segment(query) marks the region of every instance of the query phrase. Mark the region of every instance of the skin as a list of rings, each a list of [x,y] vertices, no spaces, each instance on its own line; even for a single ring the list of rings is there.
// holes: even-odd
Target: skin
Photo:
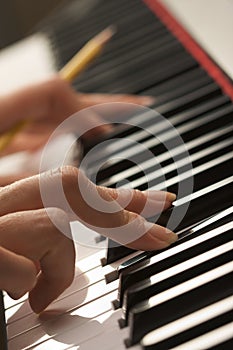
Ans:
[[[29,291],[29,302],[34,312],[40,313],[71,284],[74,276],[75,256],[75,250],[71,235],[69,223],[75,214],[86,225],[107,236],[111,229],[117,228],[114,238],[120,243],[125,236],[124,225],[131,224],[126,231],[130,238],[126,245],[131,248],[143,250],[152,250],[165,248],[178,239],[175,234],[161,226],[148,223],[145,217],[158,213],[170,207],[175,198],[174,194],[163,192],[142,192],[135,190],[122,191],[97,186],[87,179],[84,174],[74,167],[65,167],[38,175],[27,173],[22,173],[9,177],[0,177],[0,246],[0,289],[4,289],[15,299],[22,297],[25,293]],[[54,128],[66,118],[78,110],[99,103],[114,101],[132,102],[138,104],[149,104],[150,98],[145,97],[78,94],[68,85],[58,78],[20,91],[0,99],[0,119],[1,131],[5,131],[25,116],[34,116],[34,122],[20,133],[10,146],[5,150],[5,154],[26,149],[32,151],[44,145]],[[98,203],[100,198],[104,200],[107,209],[111,205],[115,212],[108,213],[97,206],[92,206],[85,200],[79,186],[83,184],[92,203]],[[58,183],[62,183],[63,191],[72,213],[56,195]],[[41,182],[45,191],[51,194],[49,203],[45,207],[41,197]],[[111,126],[106,126],[90,132],[86,137],[93,137],[98,133],[108,132]],[[144,234],[134,235],[138,228],[142,229]]]
[[[142,97],[130,95],[92,94],[85,94],[74,91],[69,84],[57,77],[51,80],[22,89],[6,96],[0,97],[0,132],[4,132],[21,120],[25,118],[31,118],[33,122],[23,129],[13,141],[1,155],[7,154],[23,150],[34,150],[44,145],[53,131],[62,121],[76,112],[98,104],[114,102],[131,103],[139,105],[150,105],[155,99],[151,97]],[[111,125],[103,125],[89,132],[86,138],[91,138],[102,133],[112,131]],[[89,118],[89,125],[91,125],[93,116]],[[99,118],[96,114],[94,117]]]

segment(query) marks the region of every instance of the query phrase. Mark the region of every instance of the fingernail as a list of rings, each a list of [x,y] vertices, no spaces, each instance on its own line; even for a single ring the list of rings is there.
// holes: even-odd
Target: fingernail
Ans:
[[[178,239],[178,238],[177,234],[172,231],[168,229],[166,229],[165,232],[164,236],[166,237],[166,241],[170,243],[171,244],[177,241]]]
[[[165,242],[169,244],[169,245],[177,241],[178,237],[177,234],[170,230],[169,229],[160,227],[160,230],[158,226],[159,225],[155,225],[149,222],[145,222],[145,224],[144,224],[147,231],[149,231],[156,237],[160,240]]]
[[[146,190],[148,191],[143,191],[148,197],[149,199],[157,201],[164,201],[162,202],[168,201],[172,202],[176,200],[176,195],[173,193],[164,191],[150,190]]]
[[[167,192],[167,200],[171,201],[169,202],[174,202],[175,201],[177,197],[176,194],[169,192]]]

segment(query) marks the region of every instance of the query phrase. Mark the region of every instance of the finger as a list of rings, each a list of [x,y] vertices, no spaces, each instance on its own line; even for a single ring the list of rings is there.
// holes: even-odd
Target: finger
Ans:
[[[121,206],[127,210],[135,212],[140,214],[145,217],[151,217],[171,207],[172,203],[176,198],[175,194],[163,191],[144,191],[125,189],[124,188],[116,189],[109,188],[108,190],[111,195]],[[100,189],[103,191],[107,190],[101,187]]]
[[[155,99],[153,97],[143,96],[111,94],[82,94],[80,93],[77,98],[78,98],[80,109],[82,109],[82,113],[86,114],[86,118],[82,118],[82,121],[86,119],[90,126],[93,119],[90,114],[96,115],[95,116],[94,120],[97,126],[84,135],[84,139],[91,139],[91,137],[97,137],[101,134],[105,134],[110,133],[114,131],[114,126],[109,123],[116,122],[120,122],[124,121],[132,115],[133,113],[138,112],[138,105],[142,105],[147,106],[153,104]],[[80,118],[81,115],[79,111]]]
[[[137,190],[109,189],[102,187],[97,187],[87,179],[83,173],[78,171],[78,169],[73,167],[64,167],[64,168],[22,180],[4,188],[0,192],[0,199],[2,204],[0,208],[0,215],[4,215],[11,212],[43,208],[44,204],[49,207],[58,207],[66,211],[64,200],[67,198],[71,208],[84,220],[88,221],[88,217],[95,219],[98,226],[97,221],[104,221],[111,227],[111,216],[104,218],[100,215],[98,208],[99,202],[99,195],[106,200],[105,204],[107,213],[108,202],[115,200],[121,205],[115,207],[115,212],[119,211],[123,208],[138,213],[142,212],[148,201],[148,210],[151,206],[151,216],[155,214],[161,209],[169,207],[176,197],[174,194],[162,191],[149,191],[141,192]],[[41,196],[41,191],[45,194],[47,199],[47,203],[43,203]],[[63,186],[65,197],[58,191],[59,185]],[[91,216],[95,213],[94,217]]]
[[[85,108],[98,104],[109,103],[114,102],[131,103],[141,105],[148,106],[152,105],[155,101],[155,98],[150,96],[141,96],[122,94],[97,94],[91,93],[87,94],[81,93],[79,95],[79,100],[81,105]]]
[[[23,119],[41,120],[52,119],[58,121],[58,122],[63,120],[77,111],[78,107],[77,95],[70,85],[59,78],[55,77],[49,81],[33,85],[15,92],[0,99],[1,108],[0,111],[0,119],[1,131],[7,130],[17,122]]]
[[[24,133],[25,132],[18,134],[13,140],[6,148],[6,149],[1,152],[1,156],[10,155],[8,154],[25,151],[29,151],[31,152],[37,150],[37,149],[42,147],[47,141],[50,135],[50,132],[41,134],[34,134]]]
[[[0,246],[0,289],[5,290],[12,298],[17,299],[23,296],[27,292],[33,289],[36,282],[36,278],[37,272],[35,265],[32,261],[20,255],[14,253]]]
[[[20,172],[22,173],[8,175],[0,176],[0,186],[6,186],[11,184],[22,179],[24,179],[26,178],[34,175],[34,173],[30,172]]]
[[[123,123],[131,118],[132,116],[141,112],[141,113],[146,111],[145,106],[151,105],[155,98],[149,97],[142,97],[131,95],[122,95],[92,94],[79,95],[80,106],[82,106],[82,110],[79,114],[82,112],[86,117],[81,120],[86,118],[89,122],[89,112],[94,113],[98,116],[99,122],[100,127],[101,126],[101,122],[106,129],[107,125],[110,129],[106,131],[111,133],[114,129],[111,123]]]
[[[37,280],[34,286],[30,291],[29,298],[30,303],[33,310],[38,313],[42,311],[66,289],[72,282],[74,274],[74,268],[75,254],[72,240],[67,237],[70,233],[69,223],[66,214],[60,210],[54,208],[49,210],[49,217],[45,210],[32,211],[16,213],[7,215],[0,218],[0,226],[1,230],[0,243],[4,248],[21,255],[32,261],[39,261],[41,270]],[[53,223],[50,219],[52,216],[56,222],[67,235],[61,233],[57,227]]]
[[[7,187],[3,188],[0,192],[0,199],[3,204],[0,210],[0,216],[12,211],[27,210],[31,208],[35,209],[43,206],[40,191],[43,193],[43,198],[47,207],[57,207],[62,209],[70,215],[74,214],[76,215],[73,219],[79,220],[96,231],[117,241],[122,244],[127,244],[136,240],[142,236],[147,232],[158,236],[159,240],[163,235],[159,227],[150,227],[150,224],[144,221],[142,217],[130,211],[125,210],[114,200],[108,189],[100,189],[87,179],[83,173],[77,169],[72,167],[66,167],[53,172],[44,173],[40,178],[40,186],[39,183],[39,177],[35,176],[30,179],[26,179]],[[159,249],[154,240],[151,249]],[[171,236],[171,240],[174,240],[175,234],[169,232],[168,236]],[[167,244],[170,244],[170,238],[166,236]],[[58,187],[62,184],[62,188]],[[149,229],[145,224],[149,225]],[[12,194],[17,193],[17,196]],[[132,206],[134,205],[132,200]]]
[[[26,178],[30,176],[35,175],[31,172],[22,172],[22,173],[10,175],[0,176],[0,186],[6,186],[11,184],[15,182]]]
[[[154,225],[147,222],[145,222],[144,225],[145,229],[143,231],[147,233],[141,235],[140,237],[133,241],[126,244],[126,246],[132,249],[139,250],[150,251],[164,249],[171,245],[172,244],[177,241],[177,235],[168,229],[156,224]]]
[[[84,139],[90,139],[93,137],[97,137],[100,135],[98,134],[103,134],[111,132],[114,130],[113,126],[107,122],[106,121],[102,115],[100,114],[93,108],[86,109],[84,105],[80,102],[79,108],[81,109],[78,113],[76,118],[77,122],[78,123],[72,123],[72,130],[75,129],[77,133],[77,135],[81,136]],[[83,110],[81,107],[82,106],[83,106]]]

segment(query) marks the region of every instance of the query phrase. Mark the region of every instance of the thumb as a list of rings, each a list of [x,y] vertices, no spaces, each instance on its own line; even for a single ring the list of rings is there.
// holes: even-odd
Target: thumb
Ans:
[[[5,290],[13,299],[18,299],[33,288],[36,282],[36,278],[37,272],[35,265],[32,261],[22,256],[16,254],[0,246],[0,289]]]

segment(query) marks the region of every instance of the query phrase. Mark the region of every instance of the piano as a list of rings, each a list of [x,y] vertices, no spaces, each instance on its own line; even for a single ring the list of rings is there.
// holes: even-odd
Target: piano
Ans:
[[[232,1],[117,0],[75,0],[68,2],[40,24],[37,29],[49,39],[56,62],[57,69],[61,68],[89,38],[112,23],[119,29],[102,56],[82,75],[73,84],[78,91],[91,92],[131,93],[155,96],[155,102],[146,111],[130,116],[123,126],[117,125],[113,134],[109,138],[109,148],[100,138],[98,149],[86,167],[86,173],[93,180],[98,168],[97,184],[113,187],[130,183],[132,187],[144,190],[151,188],[179,192],[179,186],[192,178],[193,186],[191,193],[179,193],[172,209],[162,214],[158,221],[169,226],[172,216],[176,218],[187,206],[187,210],[176,226],[179,240],[169,248],[156,252],[137,252],[115,245],[113,241],[107,241],[93,233],[86,244],[77,244],[78,257],[74,283],[39,317],[31,312],[26,296],[16,302],[4,293],[1,308],[1,349],[17,350],[21,349],[52,350],[78,349],[83,350],[98,349],[105,350],[174,349],[178,350],[225,349],[232,348],[233,323],[232,242],[233,193],[232,189],[233,121],[232,49],[230,56],[217,29],[224,31],[227,26],[220,10],[223,6],[232,19],[233,7]],[[222,50],[211,49],[210,30],[216,33],[214,42],[222,44]],[[185,147],[174,144],[174,135],[167,123],[178,132]],[[84,155],[95,146],[84,144]],[[81,229],[75,222],[72,227],[74,232]],[[140,146],[128,146],[126,139]],[[218,26],[217,17],[226,24]],[[207,35],[202,39],[202,34],[206,29]],[[171,145],[170,152],[164,145]],[[163,170],[163,177],[159,171],[160,166]]]

